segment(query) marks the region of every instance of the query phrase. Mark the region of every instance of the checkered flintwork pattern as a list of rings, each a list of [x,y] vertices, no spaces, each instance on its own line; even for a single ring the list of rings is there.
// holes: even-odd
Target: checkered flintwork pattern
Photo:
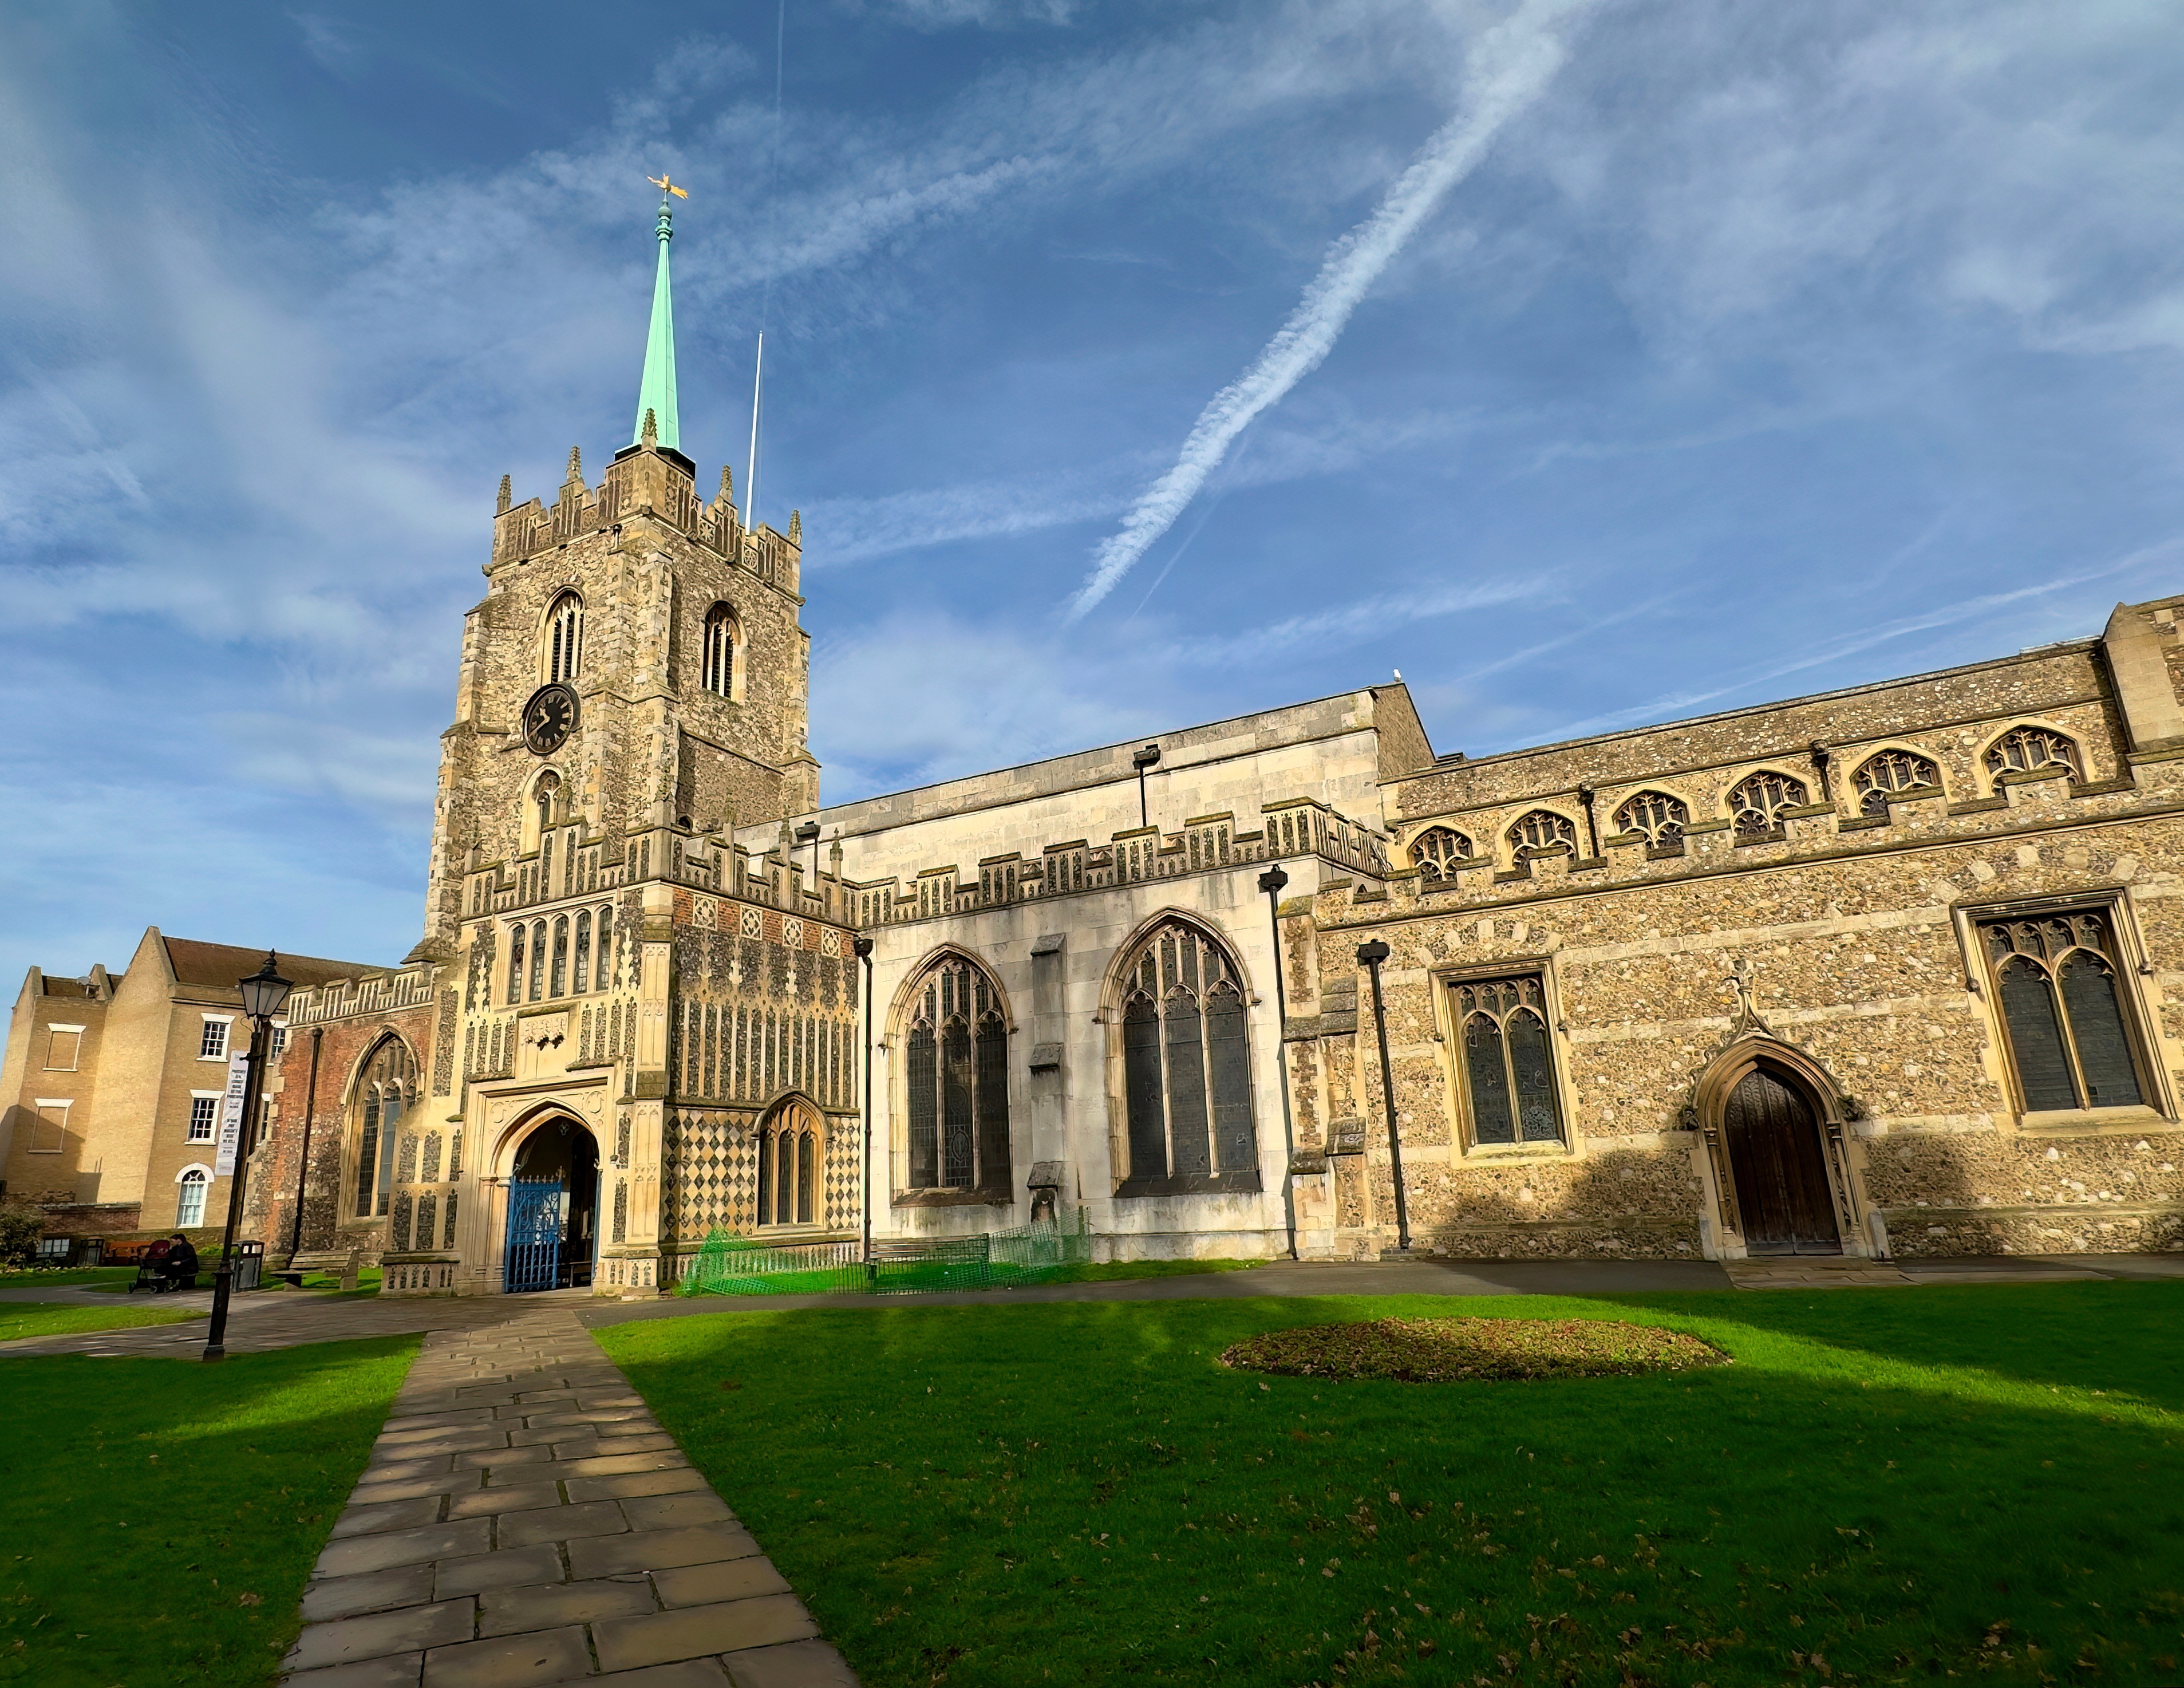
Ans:
[[[669,1114],[664,1143],[662,1236],[665,1242],[699,1242],[715,1227],[746,1235],[756,1228],[760,1118],[705,1110],[683,1110]],[[825,1144],[822,1187],[822,1223],[833,1230],[854,1229],[861,1221],[861,1189],[859,1177],[861,1127],[856,1117],[819,1114]]]
[[[715,1226],[738,1232],[748,1231],[755,1222],[757,1146],[749,1120],[724,1113],[688,1111],[669,1115],[664,1146],[662,1232],[666,1240],[701,1240]]]

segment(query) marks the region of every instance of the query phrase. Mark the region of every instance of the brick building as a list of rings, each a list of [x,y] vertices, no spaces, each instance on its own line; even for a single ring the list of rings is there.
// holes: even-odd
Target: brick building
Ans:
[[[2179,1245],[2180,890],[2184,890],[2184,660],[2172,600],[2120,608],[2100,634],[1954,671],[1476,760],[1434,750],[1401,682],[826,809],[807,744],[800,527],[745,526],[727,471],[708,504],[677,431],[662,208],[656,318],[632,437],[593,486],[577,453],[551,504],[502,491],[443,747],[423,938],[401,967],[299,991],[252,1213],[273,1248],[382,1258],[389,1293],[483,1293],[574,1282],[607,1294],[654,1294],[716,1228],[793,1241],[883,1236],[977,1232],[1022,1223],[1047,1203],[1079,1208],[1107,1254],[1374,1255],[1407,1223],[1418,1246],[1451,1254],[1669,1256],[2158,1249]],[[1360,945],[1384,943],[1386,1064]],[[1392,1089],[1402,1161],[1401,1212],[1384,1095]]]
[[[225,1217],[228,1184],[214,1168],[220,1106],[231,1050],[248,1044],[237,981],[260,966],[265,951],[167,937],[148,928],[124,973],[112,974],[101,963],[78,978],[30,970],[11,1017],[0,1089],[0,1194],[45,1208],[48,1235],[59,1238],[219,1227]],[[359,964],[283,955],[286,976],[311,985],[360,972]]]

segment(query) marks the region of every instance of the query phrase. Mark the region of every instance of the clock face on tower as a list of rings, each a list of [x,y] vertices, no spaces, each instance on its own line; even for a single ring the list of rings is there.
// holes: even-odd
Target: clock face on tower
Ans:
[[[525,743],[534,754],[543,756],[553,754],[564,744],[577,724],[579,708],[577,696],[568,685],[557,682],[541,687],[529,699],[521,713]]]

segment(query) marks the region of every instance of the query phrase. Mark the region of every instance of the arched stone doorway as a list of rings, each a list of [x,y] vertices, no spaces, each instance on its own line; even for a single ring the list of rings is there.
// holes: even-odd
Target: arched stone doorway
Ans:
[[[1841,1254],[1842,1248],[1818,1117],[1801,1087],[1764,1066],[1755,1066],[1735,1084],[1724,1103],[1721,1128],[1747,1250],[1752,1254]]]
[[[1867,1254],[1844,1125],[1847,1104],[1826,1072],[1805,1050],[1757,1028],[1724,1048],[1699,1075],[1687,1121],[1702,1134],[1723,1256]]]
[[[599,1150],[596,1140],[587,1127],[564,1113],[544,1117],[517,1145],[509,1179],[503,1288],[510,1292],[590,1286],[599,1239]]]

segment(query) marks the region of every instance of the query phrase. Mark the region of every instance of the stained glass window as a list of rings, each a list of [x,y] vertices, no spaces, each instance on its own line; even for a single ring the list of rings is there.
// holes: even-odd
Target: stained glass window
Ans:
[[[1630,799],[1617,810],[1613,822],[1622,833],[1642,833],[1649,848],[1658,850],[1680,850],[1689,820],[1688,808],[1681,799],[1665,793],[1646,790]]]
[[[1509,828],[1507,837],[1518,861],[1560,850],[1574,851],[1575,824],[1568,817],[1555,811],[1541,809],[1528,812]]]
[[[2052,768],[2065,769],[2074,778],[2083,777],[2076,748],[2071,738],[2051,729],[2031,726],[2020,726],[2002,735],[1986,752],[1986,763],[1998,788],[2001,776],[2013,772],[2025,772]]]
[[[1995,980],[2010,1055],[2025,1110],[2034,1111],[2137,1106],[2145,1101],[2132,1038],[2121,997],[2113,918],[2107,910],[2084,910],[1982,923],[1981,932]]]
[[[407,1047],[397,1039],[389,1039],[380,1045],[368,1061],[356,1089],[358,1122],[354,1214],[357,1217],[384,1217],[389,1214],[398,1128],[404,1116],[416,1097],[415,1067]]]
[[[1257,1152],[1251,1106],[1245,998],[1233,961],[1215,941],[1195,927],[1170,921],[1145,939],[1123,971],[1128,986],[1122,1009],[1123,1082],[1128,1167],[1122,1193],[1162,1181],[1256,1173]]]
[[[1853,784],[1859,795],[1860,812],[1868,816],[1887,816],[1891,798],[1902,794],[1929,791],[1940,786],[1939,770],[1934,762],[1914,753],[1897,749],[1882,750],[1859,766],[1853,777]]]
[[[1452,1011],[1460,1045],[1459,1069],[1474,1143],[1483,1145],[1562,1141],[1563,1134],[1546,1015],[1543,980],[1537,973],[1501,978],[1459,980],[1451,985]]]
[[[944,957],[927,973],[915,993],[907,1040],[907,1145],[901,1187],[906,1189],[1006,1192],[1011,1189],[1008,1099],[1007,1028],[998,988],[983,970],[962,956]]]
[[[1731,791],[1728,799],[1736,833],[1747,838],[1777,832],[1783,827],[1782,810],[1805,806],[1809,801],[1808,789],[1801,780],[1770,770],[1748,777]]]
[[[1427,881],[1451,877],[1459,865],[1473,858],[1473,842],[1464,834],[1446,827],[1429,827],[1412,838],[1409,848],[1412,863]]]

